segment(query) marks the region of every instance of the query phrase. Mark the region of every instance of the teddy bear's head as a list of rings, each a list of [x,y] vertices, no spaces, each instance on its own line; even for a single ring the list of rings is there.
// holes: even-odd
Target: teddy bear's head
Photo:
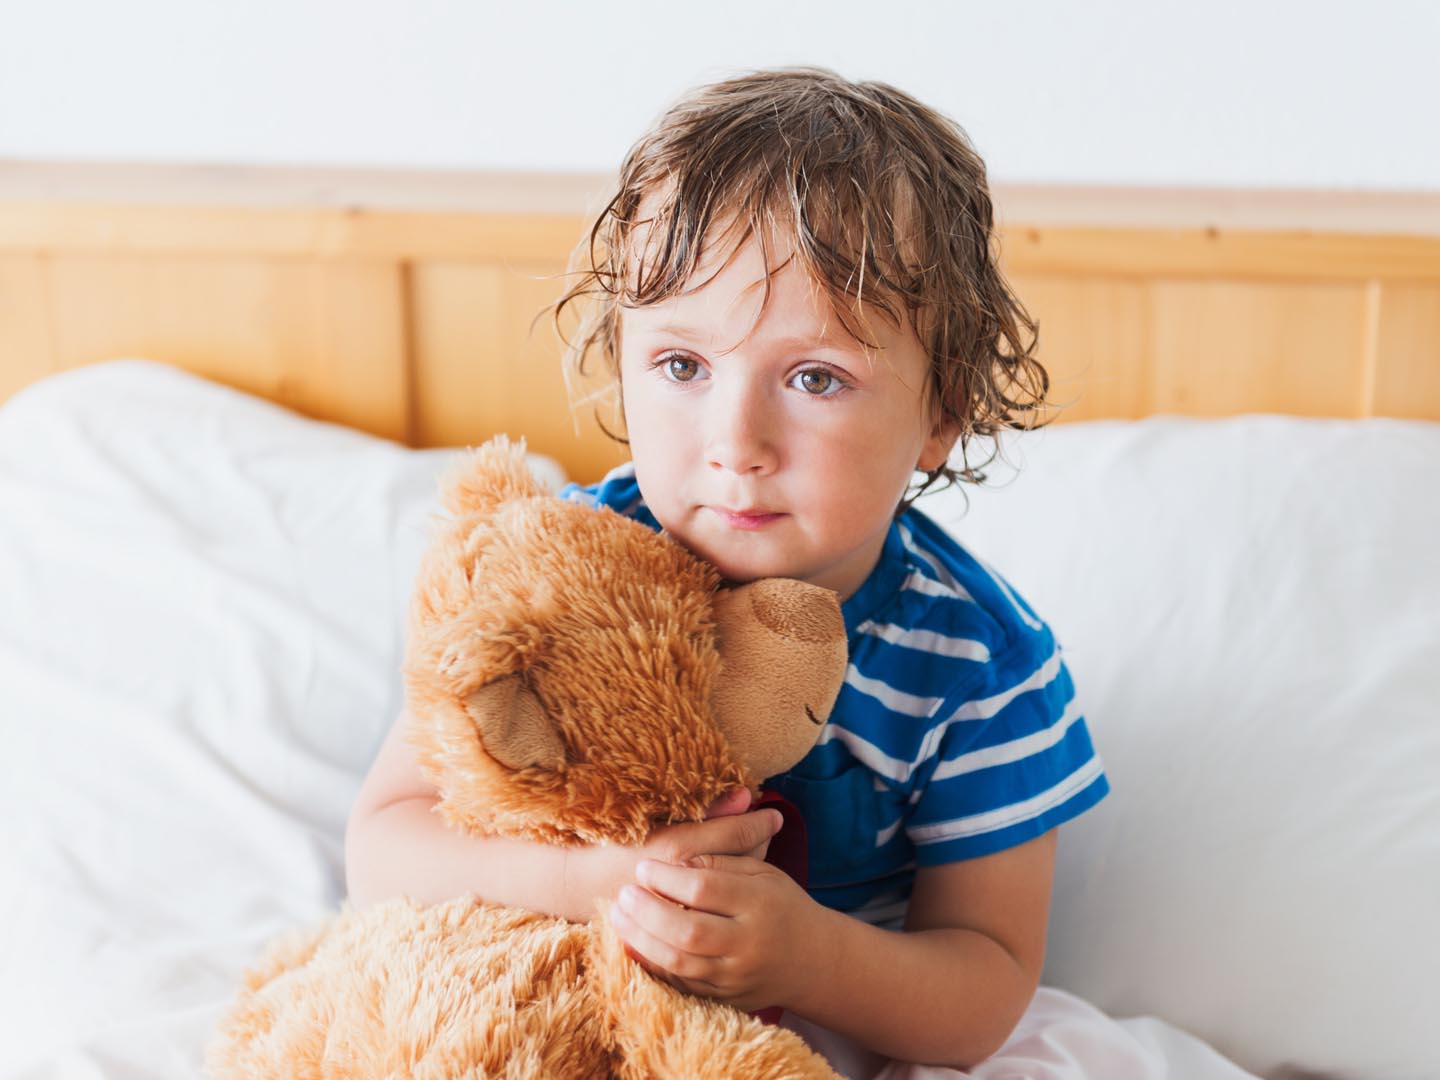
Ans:
[[[422,769],[440,793],[439,811],[458,828],[565,842],[639,842],[659,823],[701,819],[715,799],[739,786],[751,787],[797,762],[813,745],[839,691],[846,667],[845,632],[835,593],[795,581],[770,579],[721,590],[715,571],[669,539],[619,514],[568,502],[543,492],[526,467],[522,451],[501,438],[465,456],[444,485],[448,517],[419,568],[405,667],[412,742]]]

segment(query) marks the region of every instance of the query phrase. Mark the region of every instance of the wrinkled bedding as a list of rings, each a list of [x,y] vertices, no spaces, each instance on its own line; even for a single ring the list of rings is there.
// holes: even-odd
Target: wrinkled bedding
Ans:
[[[343,823],[365,769],[400,705],[398,667],[406,598],[447,451],[415,451],[311,420],[159,365],[125,360],[68,373],[32,386],[0,409],[0,970],[0,1079],[189,1078],[198,1075],[201,1046],[255,952],[276,933],[323,918],[343,899]],[[1058,988],[1043,992],[1004,1054],[971,1075],[1059,1080],[1183,1077],[1222,1080],[1248,1075],[1182,1029],[1185,1013],[1119,1022]],[[1057,909],[1073,902],[1090,919],[1096,880],[1135,871],[1112,851],[1107,865],[1063,863]],[[1100,745],[1118,785],[1113,813],[1123,812],[1130,759],[1118,724],[1097,716]],[[1152,1011],[1145,1001],[1099,1000],[1128,978],[1121,970],[1090,999],[1125,1016]],[[956,1073],[890,1066],[885,1079],[935,1080]],[[1082,946],[1063,919],[1059,974]],[[1030,595],[1039,609],[1075,619],[1060,598]],[[854,1075],[876,1075],[878,1064],[851,1060]],[[536,470],[558,483],[559,469],[537,457]],[[1089,659],[1083,649],[1074,660],[1083,688]],[[1433,804],[1411,802],[1405,813],[1434,814]],[[976,512],[974,535],[986,536],[986,515]],[[1113,818],[1092,827],[1113,836]]]

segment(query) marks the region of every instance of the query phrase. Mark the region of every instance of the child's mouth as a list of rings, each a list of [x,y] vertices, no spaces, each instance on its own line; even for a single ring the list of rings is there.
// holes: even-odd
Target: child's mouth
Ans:
[[[746,530],[753,530],[760,529],[786,515],[782,513],[748,510],[730,510],[718,507],[709,508],[728,525],[734,528]]]

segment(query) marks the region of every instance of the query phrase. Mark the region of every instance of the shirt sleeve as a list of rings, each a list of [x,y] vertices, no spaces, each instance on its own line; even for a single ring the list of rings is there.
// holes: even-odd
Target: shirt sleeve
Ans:
[[[577,502],[593,507],[597,505],[599,484],[583,485],[573,482],[566,482],[556,493],[559,498],[566,501]]]
[[[1099,802],[1110,788],[1077,702],[1070,673],[1047,626],[1040,630],[1026,635],[988,663],[983,673],[939,709],[935,752],[917,776],[905,829],[915,848],[917,866],[937,865],[997,852],[1039,836]]]
[[[556,494],[563,500],[582,503],[593,508],[606,508],[637,521],[657,531],[661,528],[645,504],[631,465],[627,463],[616,468],[597,484],[583,485],[568,482]]]

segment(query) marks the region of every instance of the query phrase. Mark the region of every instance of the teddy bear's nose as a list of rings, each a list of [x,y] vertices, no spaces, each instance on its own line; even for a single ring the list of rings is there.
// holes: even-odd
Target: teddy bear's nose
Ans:
[[[752,609],[757,620],[768,629],[781,636],[805,642],[826,642],[844,638],[844,624],[837,594],[831,590],[789,579],[768,579],[753,583],[751,595]]]

